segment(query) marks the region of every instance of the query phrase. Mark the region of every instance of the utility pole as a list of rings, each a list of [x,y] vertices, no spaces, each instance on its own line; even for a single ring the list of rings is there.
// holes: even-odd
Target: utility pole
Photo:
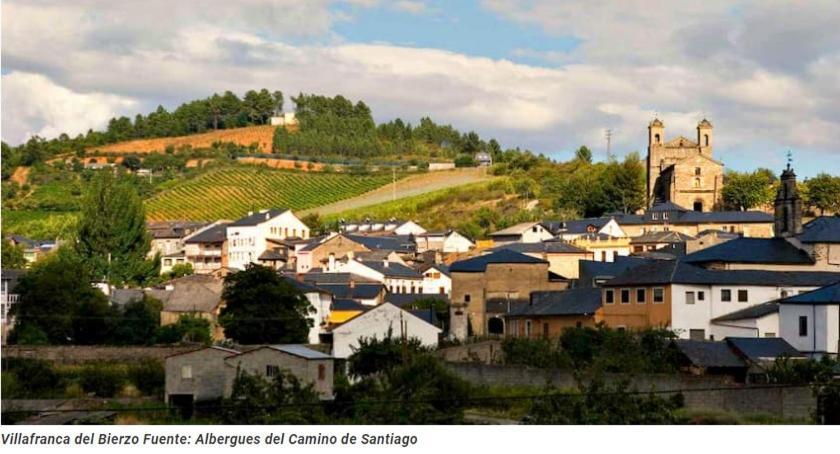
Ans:
[[[607,155],[608,160],[612,157],[611,152],[611,141],[613,134],[613,130],[609,128],[605,130],[606,145]]]

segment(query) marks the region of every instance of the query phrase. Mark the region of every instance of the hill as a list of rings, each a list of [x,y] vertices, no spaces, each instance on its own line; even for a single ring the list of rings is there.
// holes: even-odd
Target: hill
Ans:
[[[359,195],[375,189],[391,182],[391,175],[357,175],[333,173],[323,174],[238,166],[216,170],[176,185],[152,197],[146,202],[147,218],[153,220],[191,219],[196,220],[235,219],[251,211],[263,208],[282,207],[298,210],[327,204]]]
[[[270,125],[260,125],[238,128],[222,129],[204,133],[173,137],[166,137],[125,141],[106,145],[87,148],[89,152],[120,154],[133,153],[164,153],[167,147],[177,149],[186,146],[196,149],[210,148],[214,143],[232,143],[246,147],[256,144],[258,150],[263,153],[272,153],[272,143],[275,127]]]

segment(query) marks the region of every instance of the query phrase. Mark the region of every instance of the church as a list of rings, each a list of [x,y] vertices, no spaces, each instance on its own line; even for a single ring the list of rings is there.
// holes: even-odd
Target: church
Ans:
[[[704,118],[696,127],[696,142],[680,135],[670,141],[665,139],[665,124],[656,117],[649,125],[649,142],[647,160],[647,208],[659,203],[669,202],[701,212],[713,211],[720,208],[723,183],[723,164],[713,158],[713,125]]]

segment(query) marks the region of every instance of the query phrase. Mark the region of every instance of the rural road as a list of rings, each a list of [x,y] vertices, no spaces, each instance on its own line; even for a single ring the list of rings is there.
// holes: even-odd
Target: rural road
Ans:
[[[496,177],[488,175],[486,168],[463,168],[454,170],[438,171],[409,176],[396,182],[396,199],[420,195],[435,191],[483,181],[488,181]],[[298,215],[303,216],[312,213],[317,213],[322,216],[334,214],[349,210],[392,201],[394,194],[393,185],[389,184],[356,197],[301,211]]]

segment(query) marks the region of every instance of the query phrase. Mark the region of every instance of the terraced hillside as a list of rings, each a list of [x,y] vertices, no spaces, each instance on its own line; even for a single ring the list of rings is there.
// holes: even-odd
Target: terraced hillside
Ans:
[[[272,149],[273,134],[276,127],[267,125],[228,129],[224,129],[198,134],[183,136],[133,140],[95,147],[88,150],[92,151],[112,154],[129,153],[163,153],[168,145],[177,148],[188,145],[195,149],[208,148],[214,143],[218,142],[227,143],[233,143],[244,146],[257,144],[260,152],[265,153],[270,153]]]
[[[318,174],[248,167],[233,167],[208,173],[180,184],[153,197],[146,201],[147,219],[155,220],[191,219],[196,220],[235,219],[257,209],[283,207],[299,210],[331,203],[363,194],[391,182],[391,175]]]

